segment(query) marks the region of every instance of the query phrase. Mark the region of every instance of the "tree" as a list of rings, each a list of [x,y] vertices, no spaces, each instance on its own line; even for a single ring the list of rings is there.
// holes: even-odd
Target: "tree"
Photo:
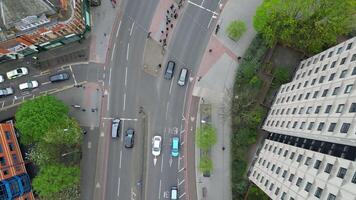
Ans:
[[[35,143],[41,140],[46,133],[50,130],[56,128],[60,128],[65,129],[68,116],[69,109],[64,103],[52,96],[45,95],[36,98],[32,100],[29,100],[22,104],[18,110],[15,115],[16,119],[16,127],[20,130],[21,134],[21,142],[24,144],[30,144]]]
[[[80,171],[79,167],[66,167],[62,165],[47,165],[49,166],[42,167],[38,175],[34,178],[32,183],[34,190],[41,198],[50,199],[55,199],[58,193],[64,190],[66,190],[79,184],[80,178]]]
[[[277,67],[274,72],[274,78],[272,83],[272,87],[276,88],[277,87],[278,87],[283,84],[287,83],[289,81],[290,73],[287,67]]]
[[[246,32],[247,29],[245,23],[243,21],[239,20],[235,20],[231,22],[230,23],[227,28],[226,31],[229,37],[236,42],[237,41],[238,41],[244,32]]]
[[[198,146],[201,150],[206,151],[210,149],[212,145],[214,145],[217,141],[216,135],[216,131],[214,127],[212,125],[208,124],[203,124],[202,127],[197,130],[196,135],[196,141]]]
[[[247,127],[253,128],[257,128],[261,122],[265,114],[265,110],[264,108],[260,106],[256,106],[253,110],[250,110],[244,113],[242,113],[242,116],[244,120]]]
[[[249,190],[248,192],[247,199],[248,200],[257,200],[255,199],[262,200],[269,200],[269,197],[260,189],[258,187],[254,185],[252,185]]]
[[[265,0],[257,9],[253,20],[253,24],[256,30],[261,33],[268,44],[272,46],[277,42],[281,42],[290,45],[307,52],[314,53],[319,52],[324,48],[335,43],[338,36],[345,34],[351,31],[355,19],[356,5],[356,0],[322,0],[318,1],[312,0],[296,0],[292,1],[276,0]]]
[[[199,167],[199,169],[202,173],[207,172],[211,172],[213,169],[213,163],[211,159],[207,156],[204,156],[200,158]]]
[[[237,134],[236,140],[237,140],[238,145],[250,145],[255,143],[256,142],[256,138],[257,134],[256,135],[256,130],[255,130],[248,128],[242,128],[238,130],[236,134]]]
[[[256,75],[254,76],[250,79],[249,84],[252,88],[260,88],[262,84],[262,80],[259,78],[260,77]]]

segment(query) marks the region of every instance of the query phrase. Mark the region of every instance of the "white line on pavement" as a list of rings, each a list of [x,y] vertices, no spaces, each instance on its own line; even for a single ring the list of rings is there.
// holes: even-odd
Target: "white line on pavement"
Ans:
[[[110,104],[110,100],[109,93],[107,95],[107,100],[108,98],[107,102],[108,100],[107,105],[107,111],[109,111]]]
[[[160,179],[159,186],[159,194],[158,199],[160,199],[161,191],[161,181]]]
[[[114,55],[116,44],[115,42],[114,44],[111,56],[111,61],[113,61]]]
[[[127,49],[127,53],[126,58],[128,61],[129,56],[129,52],[130,44],[128,42]]]
[[[203,0],[201,4],[199,5],[202,6],[204,4],[205,0]]]
[[[161,172],[163,172],[163,164],[164,156],[162,154],[161,167]]]
[[[169,94],[171,94],[173,83],[173,79],[170,84]]]
[[[178,170],[179,170],[180,166],[180,159],[178,157],[177,171]],[[181,139],[180,138],[180,140],[181,140]],[[179,146],[179,148],[180,148],[180,147]],[[179,171],[178,171],[178,172],[179,172]]]
[[[110,87],[111,82],[112,68],[110,68],[109,73],[109,79],[108,84]]]
[[[118,36],[121,24],[121,20],[120,20],[118,28],[116,32],[116,39]]]
[[[132,35],[133,29],[135,22],[133,22],[133,23],[130,30],[130,37]]]
[[[124,93],[124,98],[123,107],[123,111],[125,111],[126,99],[126,93]]]
[[[178,173],[184,170],[186,168],[182,167],[184,168],[181,168],[178,172]],[[178,160],[180,160],[179,158]]]
[[[120,188],[120,176],[118,179],[118,188],[117,195],[119,198]]]
[[[122,126],[123,128],[121,128],[121,135],[120,133],[121,137],[121,142],[123,142],[123,136],[124,125],[125,121],[122,121]],[[120,159],[120,169],[121,167],[121,157]],[[121,149],[120,152],[122,151]],[[120,119],[121,119],[121,118],[120,117]]]
[[[4,107],[4,103],[6,102],[2,101],[2,109]]]
[[[179,196],[179,199],[183,199],[181,198],[187,193],[183,193],[183,194]]]
[[[136,118],[131,119],[129,118],[120,118],[121,121],[122,119],[124,124],[124,121],[138,121],[138,119]]]
[[[185,179],[184,179],[180,182],[178,182],[178,186],[182,184],[183,182],[184,184]]]
[[[126,65],[125,72],[125,87],[127,84],[127,75],[128,69]]]
[[[41,83],[41,85],[45,85],[51,83],[49,81],[47,82]]]
[[[77,82],[75,76],[73,72],[72,67],[73,66],[69,65],[70,70],[72,73],[75,84],[76,86],[77,84]]]
[[[165,119],[167,120],[168,116],[168,112],[169,102],[167,102],[166,109]]]
[[[190,1],[187,2],[198,7],[202,9],[212,13],[216,15],[217,15],[219,14],[215,12],[202,6]]]
[[[122,150],[120,150],[120,154],[119,163],[119,167],[121,170],[121,165],[122,161],[121,163],[122,159]]]

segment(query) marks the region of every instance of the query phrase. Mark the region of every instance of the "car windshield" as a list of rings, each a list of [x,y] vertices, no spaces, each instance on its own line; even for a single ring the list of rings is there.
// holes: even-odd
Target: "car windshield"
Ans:
[[[159,148],[158,147],[154,147],[154,151],[159,151]]]
[[[22,70],[20,69],[15,70],[18,72],[16,73],[22,73]]]
[[[28,87],[32,88],[31,87],[34,85],[30,82],[28,82]]]

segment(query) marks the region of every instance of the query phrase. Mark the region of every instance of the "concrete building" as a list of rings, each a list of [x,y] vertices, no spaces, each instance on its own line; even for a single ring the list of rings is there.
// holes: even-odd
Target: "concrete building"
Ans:
[[[83,38],[86,31],[90,29],[90,15],[87,0],[25,0],[2,0],[0,3],[0,63],[9,60],[21,58],[25,56],[32,55],[36,59],[36,53],[67,44],[71,42],[77,41]]]
[[[34,199],[34,197],[31,190],[31,186],[29,176],[28,176],[17,139],[14,128],[12,123],[7,123],[3,124],[0,124],[0,164],[1,168],[0,175],[0,199],[5,200],[14,200],[12,199],[21,200],[30,200]]]
[[[337,45],[301,62],[295,73],[293,80],[289,83],[282,85],[277,95],[263,126],[269,134],[249,174],[249,179],[262,189],[273,199],[323,199],[327,200],[342,199],[356,199],[356,100],[356,37]]]

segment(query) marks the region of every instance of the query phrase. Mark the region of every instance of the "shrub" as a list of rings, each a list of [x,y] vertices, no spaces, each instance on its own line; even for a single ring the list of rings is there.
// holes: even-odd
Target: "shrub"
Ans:
[[[207,156],[202,156],[200,159],[199,165],[199,169],[202,173],[207,172],[211,172],[213,169],[213,163],[211,159]]]
[[[247,200],[269,200],[268,194],[267,196],[261,189],[254,185],[252,185],[249,190],[247,196]]]
[[[244,22],[240,20],[235,20],[231,22],[230,23],[228,27],[227,27],[226,31],[229,37],[236,42],[236,40],[237,42],[245,31],[246,33],[247,28]]]
[[[212,145],[214,145],[215,144],[217,140],[216,135],[216,131],[214,127],[212,125],[208,124],[203,124],[202,127],[198,128],[196,132],[196,141],[198,146],[201,150],[206,151],[210,149]]]

